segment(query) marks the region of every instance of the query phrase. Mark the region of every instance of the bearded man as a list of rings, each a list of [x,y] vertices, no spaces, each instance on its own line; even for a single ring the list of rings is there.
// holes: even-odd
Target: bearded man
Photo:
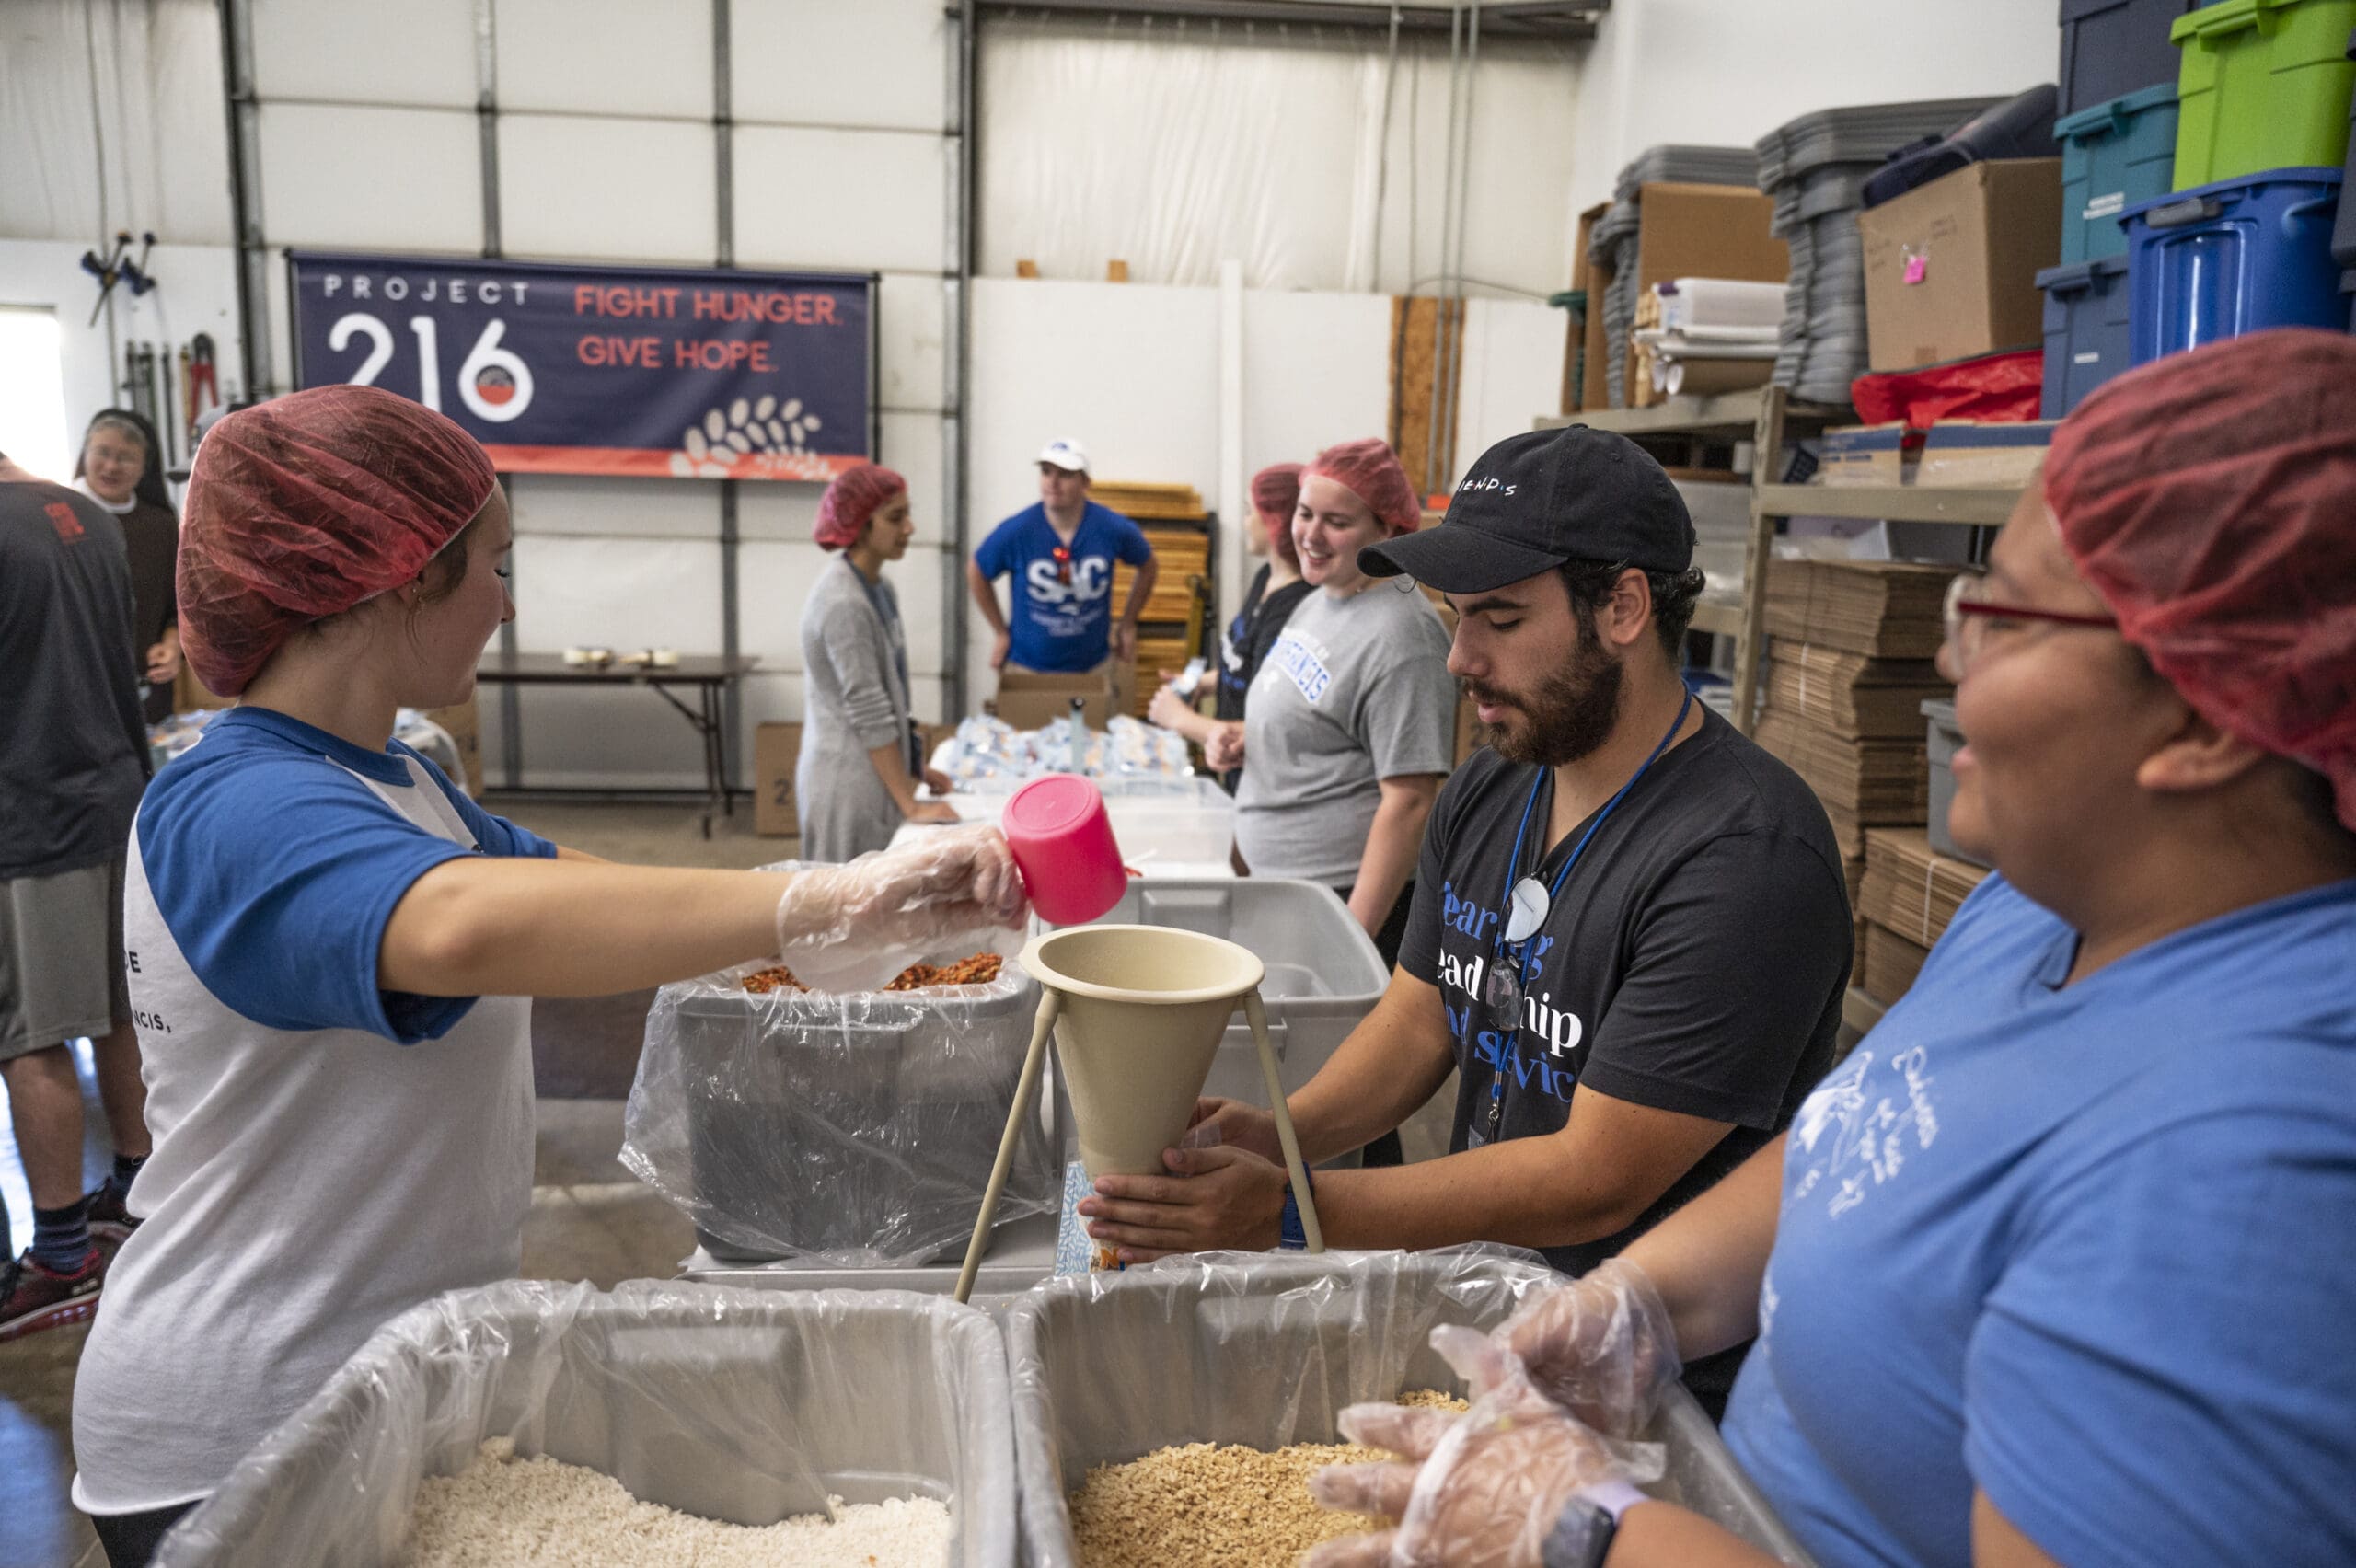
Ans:
[[[1783,1129],[1833,1058],[1853,938],[1842,864],[1825,812],[1802,779],[1690,696],[1680,673],[1683,640],[1701,585],[1688,510],[1661,467],[1624,437],[1577,427],[1511,437],[1485,452],[1454,494],[1445,525],[1364,548],[1360,567],[1372,576],[1407,575],[1447,594],[1460,617],[1448,666],[1475,700],[1487,745],[1449,779],[1430,813],[1401,960],[1377,1008],[1288,1105],[1307,1161],[1333,1159],[1395,1128],[1458,1073],[1449,1155],[1397,1169],[1319,1171],[1312,1191],[1326,1245],[1345,1249],[1428,1248],[1480,1240],[1537,1248],[1566,1274],[1584,1274],[1701,1193]],[[1135,1262],[1174,1251],[1295,1243],[1299,1228],[1269,1113],[1236,1101],[1204,1101],[1195,1120],[1218,1124],[1216,1146],[1167,1152],[1168,1177],[1103,1177],[1079,1206],[1092,1236]],[[1740,1347],[1690,1366],[1687,1383],[1715,1415],[1742,1355]]]

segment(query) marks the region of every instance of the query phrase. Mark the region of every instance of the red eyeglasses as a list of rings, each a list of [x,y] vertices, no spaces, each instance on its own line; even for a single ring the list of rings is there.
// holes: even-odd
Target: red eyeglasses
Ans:
[[[2052,611],[1986,600],[1976,596],[1986,582],[1985,573],[1969,571],[1959,574],[1948,585],[1943,607],[1944,632],[1964,672],[1970,669],[1985,647],[1985,631],[1992,623],[2029,622],[2073,628],[2116,629],[2116,619],[2107,616]]]

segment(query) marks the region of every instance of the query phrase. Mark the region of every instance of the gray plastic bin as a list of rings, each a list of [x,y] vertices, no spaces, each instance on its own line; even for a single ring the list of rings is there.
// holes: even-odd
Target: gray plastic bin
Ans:
[[[1267,968],[1262,990],[1284,1087],[1288,1094],[1305,1086],[1379,1000],[1390,978],[1370,939],[1333,890],[1312,882],[1253,878],[1241,880],[1134,882],[1121,901],[1098,924],[1138,924],[1185,929],[1234,941],[1260,957]],[[1265,1104],[1266,1092],[1251,1032],[1239,1009],[1223,1039],[1203,1092]]]
[[[701,1244],[716,1258],[738,1261],[817,1254],[841,1265],[899,1267],[962,1252],[996,1155],[1038,1007],[1038,984],[1010,959],[993,984],[915,993],[841,995],[744,992],[740,982],[756,964],[661,988],[648,1019],[645,1045],[629,1110],[625,1163],[696,1221]],[[1050,1211],[1061,1177],[1043,1126],[1034,1125],[1018,1149],[1000,1219]]]
[[[979,1310],[902,1293],[756,1294],[695,1285],[633,1283],[605,1294],[586,1286],[511,1282],[443,1297],[403,1314],[379,1332],[306,1405],[247,1456],[213,1497],[171,1533],[155,1560],[160,1568],[217,1568],[266,1562],[275,1568],[376,1568],[398,1559],[421,1481],[462,1470],[486,1438],[513,1437],[519,1456],[546,1455],[613,1476],[637,1497],[706,1517],[755,1526],[825,1510],[829,1493],[854,1504],[917,1494],[946,1501],[953,1515],[954,1568],[994,1568],[1017,1562],[1017,1502],[1007,1376],[998,1328]]]
[[[1956,722],[1955,706],[1951,699],[1925,699],[1921,709],[1928,722],[1927,743],[1929,775],[1928,839],[1934,852],[1983,867],[1990,864],[1957,847],[1948,828],[1948,815],[1955,791],[1952,766],[1953,755],[1963,743]]]
[[[1424,1388],[1461,1389],[1451,1369],[1427,1344],[1430,1329],[1444,1324],[1494,1327],[1527,1292],[1560,1279],[1535,1254],[1486,1245],[1434,1251],[1260,1255],[1208,1254],[1114,1274],[1056,1280],[1014,1301],[1006,1317],[1026,1561],[1042,1568],[1079,1568],[1067,1499],[1093,1465],[1124,1462],[1167,1446],[1207,1441],[1271,1450],[1289,1444],[1338,1442],[1335,1417],[1344,1407]],[[1693,1508],[1784,1562],[1804,1568],[1810,1561],[1733,1459],[1699,1406],[1676,1387],[1646,1437],[1668,1447],[1669,1475],[1647,1490]]]

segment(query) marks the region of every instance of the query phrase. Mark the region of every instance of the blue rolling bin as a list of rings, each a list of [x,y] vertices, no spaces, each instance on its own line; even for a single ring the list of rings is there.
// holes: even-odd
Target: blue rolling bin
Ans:
[[[2330,245],[2344,171],[2338,167],[2281,169],[2196,188],[2130,208],[2123,218],[2129,237],[2133,363],[2140,364],[2185,349],[2273,327],[2307,326],[2343,330],[2349,317]]]

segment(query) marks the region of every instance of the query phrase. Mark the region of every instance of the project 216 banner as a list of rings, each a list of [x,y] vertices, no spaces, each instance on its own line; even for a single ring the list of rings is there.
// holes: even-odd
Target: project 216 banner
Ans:
[[[476,436],[502,471],[823,481],[870,455],[873,279],[860,275],[668,270],[464,260],[290,251],[296,386],[378,385],[445,413]]]

